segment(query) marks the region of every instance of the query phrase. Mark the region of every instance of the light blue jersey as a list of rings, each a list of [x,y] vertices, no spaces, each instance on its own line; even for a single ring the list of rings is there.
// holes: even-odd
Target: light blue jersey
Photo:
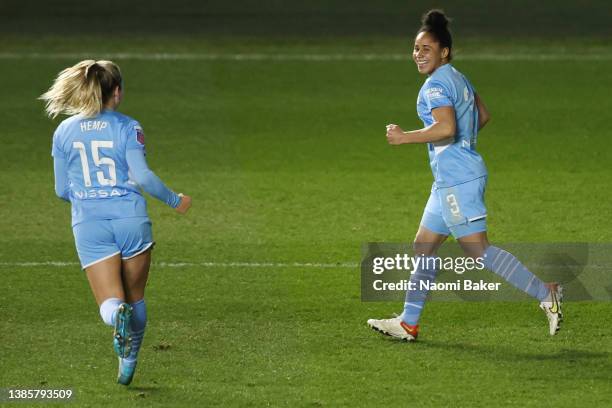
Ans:
[[[54,134],[52,151],[56,164],[56,184],[60,179],[63,185],[56,185],[56,191],[60,197],[69,200],[72,204],[72,225],[95,220],[104,220],[133,217],[147,217],[146,201],[141,194],[139,186],[131,177],[128,164],[129,151],[142,156],[144,152],[144,135],[140,124],[132,118],[114,111],[106,110],[93,117],[87,117],[76,115],[65,120],[60,124]],[[167,190],[168,204],[175,207],[178,203],[178,197],[162,185],[163,189]]]
[[[417,114],[426,127],[433,124],[432,110],[439,107],[450,106],[454,108],[456,120],[456,134],[452,142],[438,143],[429,143],[428,147],[431,167],[436,187],[450,187],[488,175],[482,157],[475,151],[478,129],[478,112],[475,102],[475,90],[465,76],[458,71],[450,64],[445,64],[436,69],[426,80],[419,93],[417,101]]]

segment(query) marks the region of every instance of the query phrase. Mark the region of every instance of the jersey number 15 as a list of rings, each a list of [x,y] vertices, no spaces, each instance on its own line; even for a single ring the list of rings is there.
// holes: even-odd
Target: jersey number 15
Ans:
[[[113,141],[95,141],[95,140],[91,142],[91,154],[95,167],[102,169],[103,166],[107,166],[108,173],[110,178],[106,178],[102,170],[96,172],[98,182],[102,186],[116,186],[116,170],[114,160],[108,157],[100,157],[99,149],[104,148],[113,148]],[[84,181],[86,187],[91,187],[92,183],[90,175],[90,169],[85,144],[79,141],[77,142],[73,142],[73,148],[77,149],[80,156]]]

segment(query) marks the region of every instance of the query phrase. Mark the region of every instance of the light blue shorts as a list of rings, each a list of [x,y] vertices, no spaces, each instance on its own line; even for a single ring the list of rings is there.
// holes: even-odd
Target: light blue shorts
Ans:
[[[148,217],[131,217],[108,220],[96,220],[80,223],[72,227],[77,251],[83,269],[118,254],[124,259],[132,258],[152,247],[153,242],[151,223]]]
[[[452,234],[455,238],[459,238],[480,232],[486,231],[486,207],[484,201],[484,195],[487,180],[485,176],[474,180],[454,186],[445,188],[437,188],[434,184],[423,214],[421,225],[438,234],[447,235]]]

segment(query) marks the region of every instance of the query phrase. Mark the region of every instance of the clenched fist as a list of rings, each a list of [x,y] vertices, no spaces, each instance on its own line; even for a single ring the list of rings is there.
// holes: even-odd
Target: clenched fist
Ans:
[[[192,198],[189,196],[181,193],[180,192],[179,197],[181,197],[181,200],[178,206],[177,208],[176,206],[176,211],[181,214],[185,214],[190,208],[192,204]]]
[[[386,137],[389,144],[394,145],[398,145],[404,143],[405,135],[404,131],[397,125],[393,124],[386,125]]]

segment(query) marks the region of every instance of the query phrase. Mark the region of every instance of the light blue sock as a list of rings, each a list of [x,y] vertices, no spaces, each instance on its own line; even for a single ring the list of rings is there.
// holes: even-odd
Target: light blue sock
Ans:
[[[136,361],[143,339],[147,320],[146,304],[144,299],[130,304],[133,309],[130,323],[132,342],[132,348],[129,356],[125,359],[128,363]]]
[[[489,246],[484,253],[484,265],[489,269],[510,283],[517,288],[534,297],[541,301],[545,301],[549,294],[549,290],[545,283],[532,273],[514,256],[510,253],[504,250],[494,246]]]
[[[107,298],[100,306],[100,313],[101,317],[105,324],[110,326],[114,326],[115,322],[115,318],[116,312],[120,304],[123,303],[123,300],[116,298]]]
[[[404,310],[401,316],[400,316],[404,323],[411,325],[417,325],[429,290],[420,287],[420,282],[424,282],[428,285],[434,282],[437,272],[435,264],[436,257],[420,257],[419,265],[416,269],[415,273],[410,277],[410,282],[414,283],[415,289],[413,290],[407,289],[404,306]]]

